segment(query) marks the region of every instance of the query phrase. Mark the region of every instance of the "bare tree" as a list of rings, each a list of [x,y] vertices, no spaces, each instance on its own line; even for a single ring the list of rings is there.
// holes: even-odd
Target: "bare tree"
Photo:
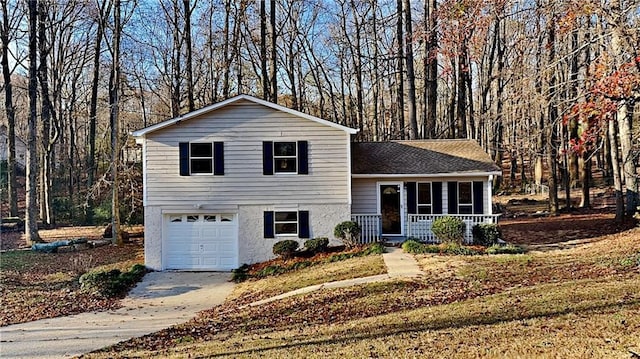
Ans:
[[[411,12],[411,5],[410,0],[404,0],[405,22],[406,63],[407,67],[408,99],[408,118],[410,126],[409,129],[409,138],[413,140],[418,138],[418,127],[416,109],[416,92],[414,64],[413,45],[413,36]]]
[[[123,245],[124,240],[120,227],[120,214],[119,191],[120,180],[119,177],[120,153],[120,136],[119,132],[120,128],[119,118],[120,96],[120,78],[121,74],[120,63],[121,37],[122,33],[121,16],[121,5],[120,0],[114,0],[112,56],[112,64],[109,90],[110,94],[109,99],[111,126],[111,167],[112,189],[112,236],[118,245]]]
[[[37,140],[37,35],[38,37],[37,28],[38,18],[37,13],[38,1],[34,0],[29,0],[28,5],[29,35],[29,103],[28,136],[27,178],[26,183],[27,190],[26,203],[26,229],[25,231],[27,244],[30,244],[42,241],[38,233],[37,216],[37,175],[38,171]]]
[[[13,91],[11,77],[12,72],[9,65],[9,45],[13,39],[11,35],[12,30],[21,19],[16,7],[9,9],[6,0],[0,0],[0,7],[2,10],[2,21],[0,28],[1,63],[4,83],[5,108],[8,124],[8,129],[7,133],[8,141],[8,156],[7,158],[9,215],[13,217],[18,216],[18,202],[16,172],[16,148],[15,127],[16,123],[15,118],[15,108],[13,102]],[[12,16],[9,18],[10,12]]]

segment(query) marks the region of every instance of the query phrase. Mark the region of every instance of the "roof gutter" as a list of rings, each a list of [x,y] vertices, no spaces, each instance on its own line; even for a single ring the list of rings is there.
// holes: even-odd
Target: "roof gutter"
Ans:
[[[503,172],[497,171],[490,171],[488,172],[458,172],[444,173],[422,174],[352,174],[352,178],[428,178],[451,177],[474,177],[497,176],[501,176]]]

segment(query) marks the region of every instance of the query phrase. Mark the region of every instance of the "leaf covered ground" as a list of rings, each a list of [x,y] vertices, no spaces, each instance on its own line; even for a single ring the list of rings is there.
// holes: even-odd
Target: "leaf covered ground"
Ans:
[[[436,358],[501,357],[561,357],[565,358],[610,357],[628,358],[631,352],[640,350],[640,251],[640,227],[618,233],[590,236],[588,242],[563,249],[535,251],[523,255],[461,256],[422,255],[416,256],[426,275],[416,279],[378,283],[333,290],[323,290],[254,307],[246,307],[233,300],[201,314],[188,323],[125,342],[88,357],[308,357],[432,357]],[[251,296],[257,288],[246,288],[240,297]],[[287,280],[296,281],[295,274],[288,274]],[[565,227],[571,227],[571,221],[565,221]],[[581,226],[589,221],[576,221]]]
[[[98,295],[81,292],[78,278],[84,273],[95,268],[117,268],[123,270],[129,269],[133,264],[144,262],[142,255],[142,241],[134,240],[122,247],[112,245],[68,253],[37,253],[29,251],[8,251],[0,254],[0,326],[90,311],[113,309],[119,306],[119,298],[104,298]],[[47,241],[76,238],[86,234],[98,238],[102,229],[95,227],[82,227],[75,230],[68,228],[57,230],[41,230],[40,234]]]

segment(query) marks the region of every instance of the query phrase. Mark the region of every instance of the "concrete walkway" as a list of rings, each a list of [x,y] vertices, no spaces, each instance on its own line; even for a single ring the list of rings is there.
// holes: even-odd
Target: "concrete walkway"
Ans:
[[[192,272],[153,272],[146,275],[123,302],[123,308],[113,311],[84,313],[76,315],[42,320],[21,324],[0,327],[0,358],[59,358],[76,356],[111,345],[130,338],[145,335],[189,320],[199,311],[221,304],[233,288],[234,284],[229,281],[230,273]]]
[[[393,247],[385,247],[386,252],[383,255],[383,259],[387,268],[387,274],[378,275],[358,278],[344,280],[319,284],[302,288],[258,301],[250,303],[249,306],[257,306],[290,297],[311,292],[322,289],[327,289],[340,288],[364,284],[384,281],[397,278],[412,278],[417,277],[423,274],[419,267],[417,262],[411,254],[404,253],[401,248]]]

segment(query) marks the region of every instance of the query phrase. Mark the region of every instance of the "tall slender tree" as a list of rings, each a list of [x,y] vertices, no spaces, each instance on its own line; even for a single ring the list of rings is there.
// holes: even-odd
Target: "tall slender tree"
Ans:
[[[2,22],[0,28],[1,63],[4,85],[4,89],[5,111],[7,118],[8,125],[7,129],[8,145],[7,162],[9,215],[13,217],[18,216],[18,206],[17,183],[16,174],[17,170],[16,163],[15,110],[13,99],[13,90],[11,78],[11,70],[9,64],[9,47],[12,40],[10,34],[12,31],[12,21],[20,20],[16,13],[16,7],[12,12],[12,17],[10,20],[10,10],[7,4],[7,0],[0,0],[0,9],[2,9]]]
[[[119,171],[120,161],[120,116],[119,112],[120,102],[120,82],[121,70],[120,66],[121,56],[121,41],[122,31],[121,4],[120,0],[114,0],[112,52],[112,63],[109,92],[110,92],[109,100],[111,127],[111,168],[112,190],[112,238],[115,239],[117,245],[123,245],[124,241],[123,235],[120,228],[121,223],[120,216],[120,203],[119,199],[120,189],[120,175]]]
[[[413,35],[411,11],[411,4],[410,0],[404,0],[405,26],[405,40],[406,52],[405,50],[407,73],[408,110],[409,132],[409,138],[413,140],[418,139],[418,127],[416,109],[416,78],[414,68],[413,41]]]
[[[37,95],[37,38],[38,34],[37,30],[38,16],[37,12],[38,4],[38,0],[28,0],[29,52],[28,58],[29,62],[29,83],[28,87],[29,101],[28,136],[27,161],[27,174],[26,185],[27,189],[26,202],[26,228],[25,232],[27,244],[30,244],[42,241],[38,233],[37,214],[37,174],[39,169],[37,151]]]

